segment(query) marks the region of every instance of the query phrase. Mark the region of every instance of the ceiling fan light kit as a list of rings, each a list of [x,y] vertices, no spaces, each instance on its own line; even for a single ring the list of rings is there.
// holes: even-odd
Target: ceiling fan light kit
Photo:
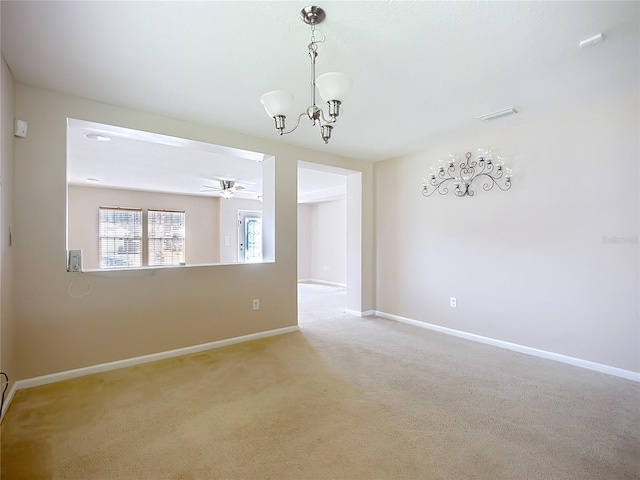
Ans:
[[[281,135],[288,134],[296,130],[302,117],[306,115],[315,127],[318,124],[323,141],[327,144],[330,138],[335,123],[340,113],[340,106],[352,84],[352,80],[348,75],[338,72],[331,72],[323,74],[316,78],[315,67],[316,63],[318,44],[324,42],[326,37],[314,28],[326,18],[326,13],[322,8],[315,6],[307,6],[299,13],[303,22],[311,27],[311,41],[308,46],[311,71],[311,105],[299,115],[295,125],[292,129],[285,131],[285,125],[286,115],[293,103],[294,96],[288,92],[279,90],[265,93],[260,99],[268,115],[274,119],[275,127]],[[316,87],[327,105],[327,117],[322,109],[316,105]],[[321,34],[321,39],[316,39],[316,32]]]
[[[233,180],[219,179],[220,186],[204,185],[202,186],[207,190],[200,190],[206,192],[219,192],[219,194],[222,198],[229,199],[233,197],[236,192],[251,193],[255,193],[254,191],[248,190],[243,186]],[[258,197],[262,197],[259,194]]]
[[[512,169],[505,167],[503,157],[494,154],[487,148],[478,149],[478,160],[471,160],[472,155],[470,151],[464,155],[465,161],[457,162],[455,155],[449,155],[449,161],[439,160],[438,168],[432,166],[429,178],[423,178],[422,195],[428,197],[437,191],[440,195],[446,195],[449,191],[449,186],[454,185],[453,192],[457,197],[474,196],[475,192],[471,188],[472,184],[477,181],[485,191],[490,191],[495,185],[500,190],[505,191],[511,188]]]

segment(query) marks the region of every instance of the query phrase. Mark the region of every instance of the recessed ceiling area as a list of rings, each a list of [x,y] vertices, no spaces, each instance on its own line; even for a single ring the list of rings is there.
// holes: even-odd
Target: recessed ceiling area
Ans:
[[[303,113],[310,104],[308,55],[309,29],[297,16],[305,4],[297,2],[38,2],[2,1],[2,51],[17,83],[258,137],[368,161],[382,160],[421,150],[430,144],[530,121],[637,91],[640,81],[639,2],[594,1],[564,2],[472,2],[346,1],[322,3],[327,19],[318,27],[327,37],[318,49],[317,75],[332,71],[347,72],[354,84],[341,107],[341,113],[328,146],[323,143],[317,129],[303,123],[293,134],[279,136],[258,99],[267,91],[283,89],[294,93],[294,112]],[[515,106],[520,113],[482,123],[477,116]],[[580,42],[602,33],[604,41],[580,49]]]

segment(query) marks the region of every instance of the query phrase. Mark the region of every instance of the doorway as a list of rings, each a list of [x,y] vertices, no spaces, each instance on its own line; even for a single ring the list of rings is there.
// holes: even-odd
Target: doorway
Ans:
[[[298,161],[298,280],[303,282],[346,288],[343,311],[361,316],[362,307],[361,282],[361,221],[362,199],[361,172],[335,167]],[[305,302],[304,293],[307,289],[298,289],[299,293],[298,304],[300,313],[301,304]]]

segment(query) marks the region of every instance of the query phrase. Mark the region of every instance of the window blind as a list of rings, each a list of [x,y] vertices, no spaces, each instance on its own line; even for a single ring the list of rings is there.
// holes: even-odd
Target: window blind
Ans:
[[[136,208],[108,207],[99,207],[99,248],[100,268],[117,268],[138,267],[142,265],[141,249],[142,227],[142,209]]]
[[[160,210],[148,209],[148,265],[177,265],[185,262],[185,211]]]

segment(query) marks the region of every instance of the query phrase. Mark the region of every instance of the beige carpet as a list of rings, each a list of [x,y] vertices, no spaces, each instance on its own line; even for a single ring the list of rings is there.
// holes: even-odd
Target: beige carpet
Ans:
[[[301,332],[22,391],[17,393],[2,425],[2,479],[486,479],[640,479],[640,387],[636,383],[379,319],[359,318],[341,313],[344,291],[336,287],[301,285]]]

